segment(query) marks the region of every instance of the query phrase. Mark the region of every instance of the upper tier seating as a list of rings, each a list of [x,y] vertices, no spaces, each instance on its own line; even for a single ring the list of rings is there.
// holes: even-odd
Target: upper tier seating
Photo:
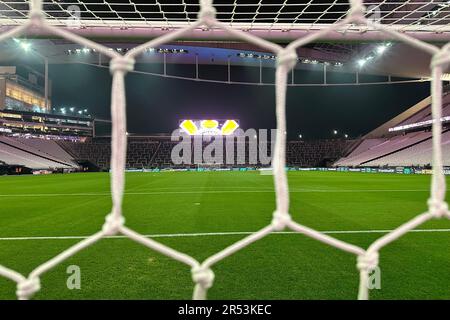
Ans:
[[[376,141],[371,141],[367,142],[366,147],[369,147],[363,152],[360,148],[356,154],[354,151],[348,156],[341,159],[334,164],[337,166],[356,166],[365,165],[375,159],[395,152],[427,139],[431,137],[431,132],[413,132],[405,135],[399,135],[388,138],[382,140],[376,139]],[[374,143],[379,142],[381,143]]]
[[[371,166],[416,166],[420,167],[432,165],[432,139],[428,139],[418,144],[389,155],[367,163],[364,165]],[[450,130],[442,134],[442,143],[443,161],[445,166],[450,166]]]

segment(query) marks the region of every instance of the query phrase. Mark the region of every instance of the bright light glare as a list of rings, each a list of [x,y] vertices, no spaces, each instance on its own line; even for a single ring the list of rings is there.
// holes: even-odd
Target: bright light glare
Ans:
[[[24,42],[20,42],[20,46],[23,50],[28,51],[30,49],[31,45],[30,43]]]
[[[377,53],[381,55],[382,54],[386,51],[387,47],[384,45],[380,45],[382,46],[378,46],[377,49]]]
[[[362,67],[366,64],[366,60],[364,59],[359,59],[361,60],[357,60],[359,61],[357,62],[360,67]]]

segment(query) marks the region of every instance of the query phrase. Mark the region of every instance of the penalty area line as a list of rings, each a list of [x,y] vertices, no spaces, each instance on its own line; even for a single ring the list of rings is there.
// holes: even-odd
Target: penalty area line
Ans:
[[[258,231],[247,232],[245,231],[237,231],[235,232],[216,232],[194,233],[185,233],[163,234],[148,234],[142,236],[149,238],[166,238],[189,237],[207,237],[222,236],[245,235],[250,235]],[[0,237],[0,241],[9,241],[32,240],[60,240],[83,239],[90,237],[88,236],[32,236],[30,237]],[[395,230],[336,230],[334,231],[318,231],[324,234],[361,234],[384,233],[388,233]],[[417,229],[407,232],[410,233],[421,233],[444,232],[450,232],[450,229]],[[277,232],[270,233],[276,235],[291,234],[300,234],[302,233],[291,231],[281,231]],[[105,239],[124,239],[128,238],[127,236],[119,235],[114,236],[106,236]]]

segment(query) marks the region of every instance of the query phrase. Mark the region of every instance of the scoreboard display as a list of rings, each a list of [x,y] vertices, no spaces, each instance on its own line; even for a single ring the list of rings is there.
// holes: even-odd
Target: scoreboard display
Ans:
[[[181,120],[179,126],[181,130],[189,135],[193,136],[198,135],[231,135],[239,128],[239,124],[237,120],[217,120],[209,119],[197,120],[188,119],[184,120]]]

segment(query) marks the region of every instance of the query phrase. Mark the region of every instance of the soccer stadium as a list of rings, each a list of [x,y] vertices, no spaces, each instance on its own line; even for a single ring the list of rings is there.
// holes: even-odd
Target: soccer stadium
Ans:
[[[396,0],[289,1],[243,0],[100,1],[0,0],[0,300],[244,300],[450,300],[450,216],[446,187],[450,170],[450,1]]]

